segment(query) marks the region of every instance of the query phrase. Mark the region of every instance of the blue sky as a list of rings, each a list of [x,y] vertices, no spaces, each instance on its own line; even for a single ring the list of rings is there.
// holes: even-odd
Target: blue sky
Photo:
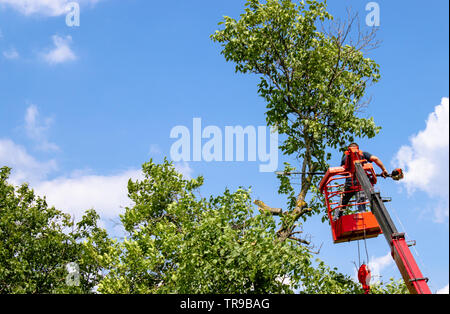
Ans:
[[[169,136],[172,128],[180,124],[192,130],[193,117],[201,117],[203,126],[212,125],[224,130],[225,126],[265,126],[265,103],[257,94],[257,77],[235,74],[233,64],[227,63],[220,54],[220,47],[209,39],[223,15],[239,17],[245,1],[205,0],[160,2],[139,0],[80,0],[80,26],[70,28],[66,24],[65,0],[0,0],[0,164],[13,167],[13,183],[30,182],[38,193],[47,195],[49,202],[77,216],[92,206],[101,213],[105,224],[112,233],[117,232],[112,223],[127,204],[126,183],[129,177],[139,177],[140,165],[151,158],[159,162],[170,153],[170,147],[176,141]],[[359,140],[360,147],[380,157],[389,170],[402,165],[408,175],[403,182],[381,181],[378,186],[383,195],[394,198],[388,206],[399,229],[407,233],[408,239],[418,241],[413,250],[432,291],[448,291],[449,248],[448,199],[448,76],[448,1],[380,1],[380,47],[368,55],[380,65],[381,81],[367,90],[373,100],[362,115],[373,118],[383,128],[376,138]],[[253,195],[274,207],[284,207],[285,199],[277,194],[278,184],[275,174],[258,172],[259,162],[191,162],[177,163],[177,167],[188,176],[205,175],[205,183],[202,195],[221,193],[225,187],[252,186]],[[318,257],[343,272],[354,275],[353,261],[357,261],[357,243],[333,245],[328,225],[320,223],[320,217],[313,217],[302,227],[322,249]],[[383,237],[366,241],[371,261],[383,279],[400,277]],[[337,17],[344,17],[346,6],[358,12],[362,27],[368,29],[364,22],[366,1],[329,1],[329,12]],[[341,156],[334,151],[332,163],[338,163]],[[279,170],[286,158],[279,154]]]

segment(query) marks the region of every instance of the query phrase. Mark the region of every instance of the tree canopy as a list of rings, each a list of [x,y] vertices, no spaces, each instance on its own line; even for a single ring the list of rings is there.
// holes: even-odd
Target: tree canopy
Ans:
[[[374,137],[379,130],[372,118],[357,117],[368,84],[376,82],[380,79],[378,64],[363,55],[363,51],[374,47],[374,32],[364,34],[360,32],[356,41],[351,39],[356,18],[351,16],[345,23],[333,22],[333,16],[326,11],[326,2],[315,1],[269,0],[263,2],[257,0],[247,0],[244,11],[238,20],[225,16],[223,21],[219,23],[223,28],[215,32],[210,38],[222,45],[222,53],[227,61],[235,63],[236,72],[256,74],[260,79],[258,92],[267,103],[266,119],[268,126],[273,126],[286,138],[280,147],[284,155],[292,155],[298,160],[302,174],[300,190],[296,195],[288,178],[281,178],[280,192],[288,195],[287,211],[283,213],[273,212],[284,217],[285,224],[279,231],[279,236],[285,240],[294,232],[294,224],[299,218],[320,212],[322,202],[311,197],[309,205],[306,198],[309,191],[314,189],[319,179],[310,173],[327,170],[331,155],[326,151],[332,148],[341,148],[353,141],[355,137]],[[286,172],[296,168],[286,164]]]
[[[39,197],[26,185],[15,187],[7,182],[10,169],[3,167],[0,172],[0,293],[140,293],[222,293],[226,294],[251,293],[362,293],[362,288],[348,276],[339,273],[337,269],[328,267],[303,245],[294,240],[279,241],[275,233],[276,225],[273,215],[264,211],[259,213],[251,203],[251,191],[241,188],[234,192],[225,189],[223,194],[206,199],[198,196],[197,190],[203,185],[203,178],[185,179],[177,172],[172,164],[166,160],[161,165],[149,161],[142,166],[144,180],[129,181],[128,188],[129,196],[133,203],[119,219],[128,235],[123,241],[112,239],[103,228],[98,227],[99,215],[90,209],[76,225],[67,214],[47,205],[45,199]],[[403,291],[402,284],[394,282],[374,288],[378,293]],[[78,267],[75,277],[67,267],[72,262]]]
[[[87,211],[81,220],[75,224],[69,215],[52,207],[48,206],[45,199],[35,195],[26,183],[17,188],[7,182],[11,169],[4,167],[0,169],[0,293],[40,294],[47,293],[91,293],[102,277],[102,270],[101,263],[92,256],[94,251],[97,258],[107,253],[112,241],[108,237],[106,231],[97,226],[98,214],[93,210]],[[69,269],[72,262],[77,267],[76,272]]]
[[[151,162],[143,164],[144,181],[130,181],[128,185],[129,194],[134,203],[133,207],[127,208],[121,219],[129,235],[125,241],[117,247],[115,258],[110,266],[111,270],[100,285],[99,292],[112,293],[291,293],[296,289],[307,291],[319,290],[316,281],[309,278],[320,277],[324,279],[323,273],[329,274],[328,285],[338,287],[341,282],[358,291],[351,279],[341,275],[337,276],[326,268],[315,269],[312,264],[312,255],[305,246],[298,245],[296,241],[277,241],[275,232],[276,224],[273,216],[269,213],[256,214],[251,202],[250,191],[241,188],[233,193],[226,189],[222,195],[206,199],[197,197],[195,192],[203,183],[203,177],[187,180],[177,173],[171,164],[166,161],[160,166]]]

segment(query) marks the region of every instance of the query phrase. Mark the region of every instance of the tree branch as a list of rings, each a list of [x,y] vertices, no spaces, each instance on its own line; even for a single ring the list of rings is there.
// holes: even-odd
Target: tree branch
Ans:
[[[303,239],[300,239],[292,236],[287,239],[289,239],[294,240],[298,242],[303,244],[310,245],[310,242]]]
[[[258,206],[260,211],[265,211],[269,212],[274,215],[278,215],[279,216],[283,214],[282,209],[280,208],[273,208],[266,205],[263,201],[259,200],[255,200],[254,203],[255,204]]]

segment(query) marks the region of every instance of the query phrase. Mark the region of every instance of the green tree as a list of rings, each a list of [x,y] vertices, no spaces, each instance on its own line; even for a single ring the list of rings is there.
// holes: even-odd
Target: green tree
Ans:
[[[276,127],[285,139],[280,148],[285,155],[297,158],[302,173],[300,191],[296,193],[288,178],[280,176],[280,192],[288,195],[287,210],[274,209],[259,201],[260,208],[280,216],[283,223],[277,233],[280,240],[289,239],[295,232],[296,222],[320,211],[323,204],[317,192],[307,200],[308,193],[317,191],[318,177],[308,173],[326,170],[331,157],[329,150],[343,147],[357,137],[374,137],[379,130],[372,118],[367,119],[358,117],[367,85],[380,79],[379,66],[372,60],[364,56],[363,52],[374,47],[374,32],[356,34],[358,39],[352,42],[352,28],[357,20],[355,16],[342,23],[333,21],[332,15],[326,11],[326,3],[313,0],[302,1],[282,0],[248,0],[245,6],[245,11],[238,20],[225,16],[223,22],[218,23],[224,28],[215,32],[211,37],[215,42],[220,42],[225,59],[236,64],[236,72],[256,74],[260,79],[258,92],[267,102],[266,118],[268,126]],[[285,171],[296,169],[286,164]]]
[[[394,280],[393,278],[390,278],[388,282],[378,282],[372,285],[371,288],[370,293],[375,294],[409,294],[409,291],[402,279],[398,280]]]
[[[120,244],[116,245],[116,252],[110,261],[108,274],[98,287],[101,293],[288,293],[299,287],[303,277],[315,270],[311,266],[311,255],[305,247],[298,245],[296,241],[277,242],[274,230],[276,226],[273,216],[266,212],[255,215],[249,191],[240,189],[233,193],[226,189],[223,195],[206,199],[196,196],[196,192],[203,183],[203,177],[187,180],[177,173],[172,164],[165,160],[163,164],[157,165],[151,161],[143,165],[144,181],[129,181],[128,189],[135,206],[127,208],[121,220],[129,236]]]
[[[206,199],[197,195],[203,183],[203,178],[187,179],[177,172],[171,163],[165,160],[163,164],[155,164],[151,160],[142,166],[144,177],[142,181],[129,181],[128,188],[129,196],[134,203],[120,218],[127,233],[126,239],[120,243],[116,243],[107,258],[107,274],[99,285],[98,292],[103,293],[222,293],[230,294],[241,293],[292,293],[296,291],[303,293],[362,293],[360,286],[348,277],[328,267],[319,260],[313,261],[313,255],[305,246],[294,240],[279,241],[275,233],[276,223],[273,215],[266,211],[257,212],[251,202],[250,191],[241,188],[233,193],[226,189],[222,195]]]
[[[221,195],[207,199],[197,196],[204,178],[184,179],[166,159],[163,164],[155,164],[151,161],[143,165],[144,181],[128,181],[129,198],[135,203],[120,218],[129,237],[120,242],[110,239],[105,231],[97,226],[98,214],[93,210],[87,211],[80,222],[74,224],[69,215],[50,207],[25,184],[16,188],[7,182],[11,169],[4,167],[0,171],[0,293],[92,293],[95,288],[101,293],[293,293],[362,293],[361,287],[350,278],[327,266],[320,259],[313,260],[314,255],[304,245],[294,240],[279,241],[274,231],[276,226],[273,215],[266,211],[257,212],[251,202],[250,191],[241,188],[232,194],[228,189]],[[65,265],[75,262],[79,267],[79,285],[68,285],[66,280],[69,274]],[[400,293],[401,285],[394,282],[387,285],[378,285],[372,290],[376,293]]]
[[[37,197],[26,183],[17,188],[7,182],[11,169],[3,166],[0,170],[0,293],[19,293],[23,294],[34,293],[90,293],[98,283],[101,278],[101,263],[92,258],[107,253],[111,244],[105,231],[97,226],[98,215],[92,210],[87,212],[79,223],[75,224],[69,215],[48,206],[44,198]],[[70,263],[76,263],[76,267],[72,271],[66,267]]]

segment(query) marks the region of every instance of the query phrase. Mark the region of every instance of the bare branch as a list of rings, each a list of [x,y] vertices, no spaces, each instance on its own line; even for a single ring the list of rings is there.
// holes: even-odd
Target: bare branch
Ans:
[[[318,250],[316,251],[311,251],[309,250],[310,253],[315,254],[319,254],[321,249],[323,245],[323,243],[320,244],[322,245],[320,245]]]
[[[303,244],[310,245],[310,242],[303,239],[300,239],[292,236],[290,237],[289,238],[289,239],[294,240],[298,242]]]

